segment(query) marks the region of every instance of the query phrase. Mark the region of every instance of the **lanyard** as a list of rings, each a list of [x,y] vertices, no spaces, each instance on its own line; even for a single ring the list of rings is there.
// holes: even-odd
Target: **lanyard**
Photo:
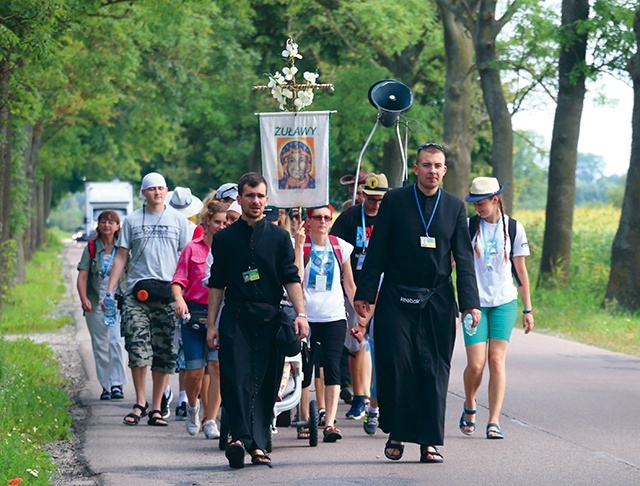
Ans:
[[[430,234],[428,232],[433,219],[440,200],[441,195],[441,191],[442,190],[438,189],[438,193],[435,204],[431,213],[428,225],[425,221],[423,211],[418,198],[417,189],[417,184],[414,184],[414,193],[418,209],[423,225],[425,229],[426,237]]]
[[[109,264],[105,264],[103,260],[103,256],[104,250],[99,253],[100,267],[101,267],[100,271],[100,275],[103,279],[112,267],[115,256],[116,250],[116,249],[115,245],[112,249],[111,253],[111,257],[108,263]]]
[[[484,219],[481,219],[482,236],[484,243],[484,252],[485,264],[489,267],[489,262],[491,255],[494,255],[498,253],[497,248],[497,234],[502,218],[502,214],[497,223],[493,235],[493,237],[490,242],[486,236],[484,235],[488,236],[488,232],[486,231],[485,224],[486,224]]]
[[[363,249],[365,250],[368,248],[369,240],[367,237],[366,232],[365,214],[364,207],[364,203],[361,203],[362,226],[363,232]]]
[[[314,243],[311,237],[311,254],[314,255],[315,254],[318,258],[313,263],[320,269],[319,272],[322,276],[325,272],[325,269],[328,269],[331,262],[330,261],[333,257],[333,253],[329,248],[329,239],[321,250],[320,247]]]

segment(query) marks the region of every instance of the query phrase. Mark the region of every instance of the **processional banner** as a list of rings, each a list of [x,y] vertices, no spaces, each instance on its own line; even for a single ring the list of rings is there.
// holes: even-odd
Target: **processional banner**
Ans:
[[[269,205],[281,208],[308,207],[317,207],[329,204],[330,121],[331,111],[308,112],[259,113],[262,160],[262,173],[268,184]]]

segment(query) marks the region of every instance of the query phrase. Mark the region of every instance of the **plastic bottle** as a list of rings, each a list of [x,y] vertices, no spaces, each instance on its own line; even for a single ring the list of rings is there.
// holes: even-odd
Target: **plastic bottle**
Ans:
[[[469,312],[465,317],[463,321],[463,325],[465,333],[466,333],[470,336],[476,335],[475,334],[478,328],[472,326],[473,322],[473,318],[471,314]]]
[[[105,296],[103,301],[106,308],[104,312],[104,320],[106,325],[111,326],[115,325],[116,321],[117,311],[114,296],[110,292],[106,292]]]

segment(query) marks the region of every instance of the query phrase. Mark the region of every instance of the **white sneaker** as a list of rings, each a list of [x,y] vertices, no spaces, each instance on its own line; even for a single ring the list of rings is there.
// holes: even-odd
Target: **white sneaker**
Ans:
[[[204,424],[203,430],[206,439],[217,439],[220,437],[220,433],[217,424],[215,420],[209,419]]]
[[[192,436],[194,436],[198,434],[200,430],[200,423],[199,412],[200,406],[199,401],[194,409],[190,407],[187,403],[186,431]]]

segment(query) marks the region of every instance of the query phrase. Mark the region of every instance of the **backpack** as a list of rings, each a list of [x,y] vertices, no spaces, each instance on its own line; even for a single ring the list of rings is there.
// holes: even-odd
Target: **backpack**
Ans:
[[[511,245],[509,257],[511,264],[512,274],[515,279],[518,286],[522,286],[522,283],[518,275],[514,264],[513,263],[513,252],[514,244],[517,228],[517,222],[514,218],[509,217],[507,230]],[[475,235],[477,225],[479,216],[477,214],[469,218],[468,228],[471,241]]]
[[[88,252],[91,260],[94,260],[96,253],[96,241],[95,239],[91,239],[88,243]]]

